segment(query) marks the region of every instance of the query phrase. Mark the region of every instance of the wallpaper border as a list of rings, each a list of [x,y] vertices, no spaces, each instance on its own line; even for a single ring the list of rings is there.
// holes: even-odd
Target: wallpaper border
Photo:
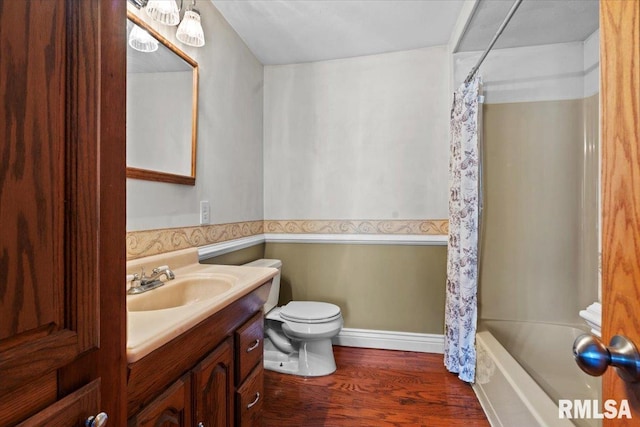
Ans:
[[[448,234],[448,220],[263,220],[188,227],[147,230],[128,232],[126,238],[127,260],[193,247],[199,247],[262,234],[311,234],[354,235],[419,235],[440,236]]]

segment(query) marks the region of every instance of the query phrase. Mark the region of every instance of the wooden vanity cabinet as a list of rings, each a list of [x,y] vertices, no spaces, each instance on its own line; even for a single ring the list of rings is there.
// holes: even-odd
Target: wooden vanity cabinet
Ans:
[[[262,308],[272,282],[268,281],[260,287],[141,359],[128,365],[127,399],[128,403],[129,427],[167,426],[225,427],[259,425],[259,418],[263,397],[263,317]]]

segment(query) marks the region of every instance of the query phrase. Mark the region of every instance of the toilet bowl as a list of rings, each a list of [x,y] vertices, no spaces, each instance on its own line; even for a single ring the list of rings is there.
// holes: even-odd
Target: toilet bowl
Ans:
[[[336,368],[331,339],[339,333],[343,325],[343,320],[340,309],[337,305],[324,302],[306,301],[292,301],[281,307],[277,307],[280,287],[280,273],[274,277],[269,296],[264,306],[265,318],[264,368],[283,373],[308,377],[329,375],[334,372]],[[250,266],[271,267],[281,269],[282,264],[280,260],[261,259],[245,265]]]

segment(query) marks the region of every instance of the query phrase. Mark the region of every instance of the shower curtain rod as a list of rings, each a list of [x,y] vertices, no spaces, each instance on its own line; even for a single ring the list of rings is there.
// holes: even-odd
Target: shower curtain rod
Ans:
[[[486,57],[493,47],[511,19],[513,15],[523,0],[516,0],[509,11],[504,20],[498,29],[496,33],[486,49],[476,64],[471,70],[464,82],[469,83],[476,73]]]

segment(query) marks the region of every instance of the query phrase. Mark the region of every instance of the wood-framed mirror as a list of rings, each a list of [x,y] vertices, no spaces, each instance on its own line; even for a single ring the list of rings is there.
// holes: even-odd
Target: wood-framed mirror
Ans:
[[[142,33],[143,44],[128,41],[127,52],[127,131],[126,176],[130,178],[189,185],[195,185],[196,171],[197,126],[198,108],[198,66],[197,62],[135,15],[128,11],[127,32],[127,39],[130,40],[132,31],[144,30],[151,38]],[[136,45],[137,49],[132,48],[132,44]]]

